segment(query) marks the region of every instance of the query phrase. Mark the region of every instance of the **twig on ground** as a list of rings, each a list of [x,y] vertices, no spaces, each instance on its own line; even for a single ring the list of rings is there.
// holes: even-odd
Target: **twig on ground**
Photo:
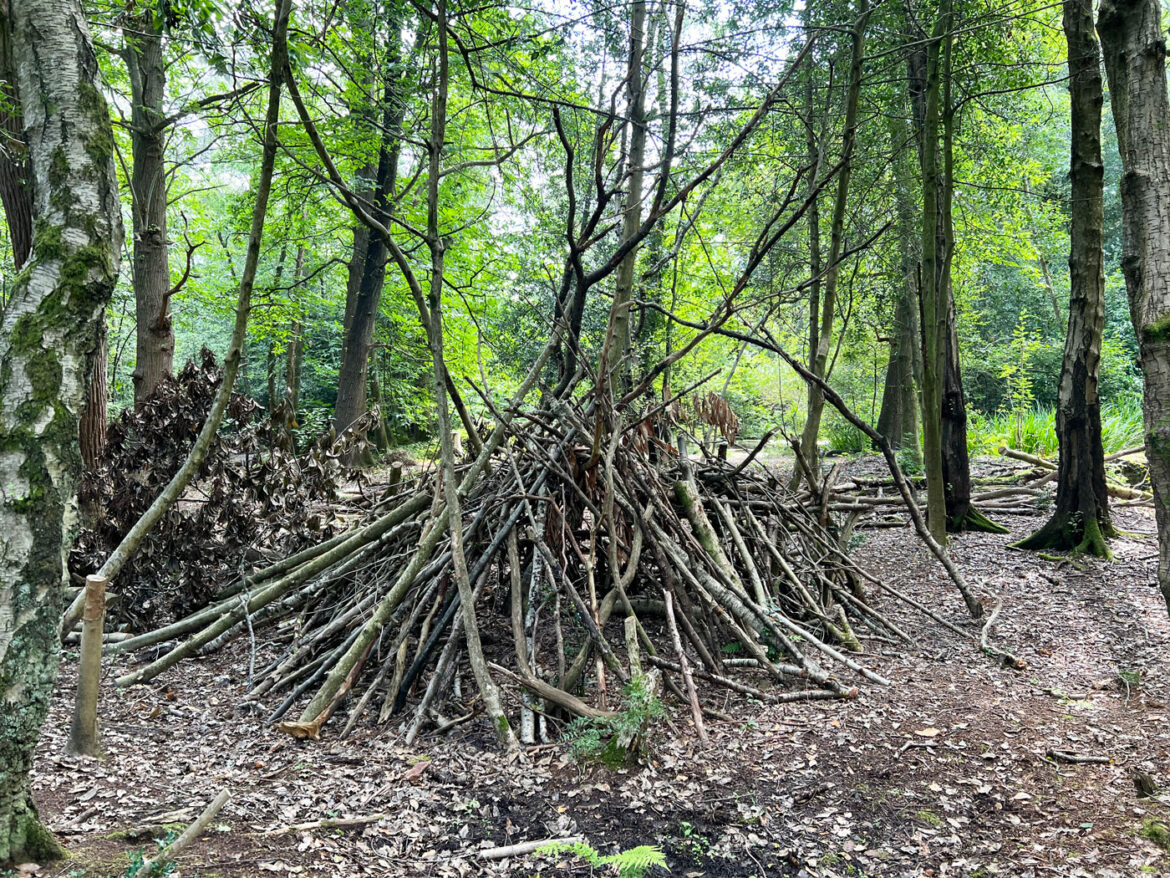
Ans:
[[[1055,762],[1066,764],[1110,764],[1112,760],[1106,756],[1098,756],[1058,750],[1049,748],[1046,752],[1046,757]]]
[[[586,842],[583,836],[572,836],[565,838],[549,838],[493,848],[480,851],[479,856],[483,859],[494,860],[533,853],[543,846],[554,844],[570,845]]]
[[[344,829],[361,827],[387,819],[389,815],[382,813],[369,815],[341,818],[328,818],[276,828],[259,834],[266,836],[277,836],[293,832],[307,831],[317,829]]]

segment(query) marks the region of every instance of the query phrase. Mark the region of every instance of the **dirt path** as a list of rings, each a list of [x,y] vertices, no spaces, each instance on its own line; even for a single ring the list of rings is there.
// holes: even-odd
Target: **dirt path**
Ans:
[[[736,719],[711,723],[712,747],[701,750],[682,706],[670,705],[678,736],[661,729],[649,768],[617,772],[577,765],[557,747],[536,748],[523,759],[496,753],[485,730],[472,722],[448,736],[405,749],[396,731],[363,726],[345,742],[328,726],[322,742],[301,744],[263,725],[264,715],[234,710],[247,686],[248,642],[207,660],[186,663],[149,686],[103,691],[105,763],[61,757],[73,691],[71,658],[67,660],[35,771],[35,793],[49,823],[77,857],[40,875],[124,875],[128,853],[153,844],[118,835],[172,810],[167,819],[182,823],[226,785],[234,792],[218,827],[180,861],[183,876],[590,874],[578,860],[534,857],[484,862],[480,849],[530,839],[580,834],[603,852],[656,843],[667,852],[673,876],[1128,876],[1170,874],[1170,857],[1146,835],[1170,810],[1156,799],[1139,798],[1132,775],[1137,770],[1170,787],[1170,618],[1154,583],[1156,545],[1148,534],[1115,541],[1116,563],[1089,562],[1083,572],[1006,548],[1044,519],[1013,516],[1010,536],[968,535],[955,540],[953,554],[969,577],[1004,598],[994,637],[1028,663],[1022,672],[999,667],[965,640],[883,597],[876,599],[913,638],[913,645],[869,642],[865,664],[896,682],[888,690],[864,682],[857,701],[768,706],[708,689],[703,699]],[[908,529],[862,531],[856,552],[867,569],[963,625],[963,604]],[[264,833],[333,816],[387,816],[357,829]],[[1152,511],[1119,511],[1118,524],[1131,531],[1154,532]],[[1108,764],[1059,764],[1045,758],[1050,749],[1109,759]]]

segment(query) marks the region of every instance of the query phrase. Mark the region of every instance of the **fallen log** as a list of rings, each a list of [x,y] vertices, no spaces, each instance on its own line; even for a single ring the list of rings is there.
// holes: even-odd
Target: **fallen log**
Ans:
[[[1005,446],[1001,446],[998,450],[1000,455],[1024,462],[1044,469],[1057,470],[1057,464],[1039,456]]]

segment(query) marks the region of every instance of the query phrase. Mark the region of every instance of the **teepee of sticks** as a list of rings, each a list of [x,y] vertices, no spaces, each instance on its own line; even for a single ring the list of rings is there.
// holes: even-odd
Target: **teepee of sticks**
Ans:
[[[618,685],[628,681],[631,653],[664,672],[667,686],[684,700],[696,702],[694,676],[770,701],[854,697],[858,684],[889,682],[867,666],[859,631],[878,640],[906,640],[906,634],[866,595],[867,574],[854,563],[833,534],[766,469],[709,458],[692,461],[683,439],[667,440],[663,411],[629,424],[615,423],[603,442],[596,439],[596,415],[580,405],[561,402],[555,417],[522,411],[474,461],[461,466],[465,489],[461,530],[481,651],[496,679],[522,690],[521,737],[531,737],[531,712],[603,717]],[[362,720],[386,722],[409,708],[412,736],[430,720],[473,658],[461,621],[466,611],[454,579],[451,528],[433,472],[402,480],[372,508],[363,524],[237,581],[208,606],[170,625],[112,645],[110,651],[126,653],[168,641],[175,647],[117,679],[122,686],[148,681],[187,657],[213,650],[244,633],[276,646],[271,662],[255,671],[248,701],[281,699],[268,718],[293,735],[313,738],[346,698],[350,727]],[[766,692],[749,680],[772,678]]]

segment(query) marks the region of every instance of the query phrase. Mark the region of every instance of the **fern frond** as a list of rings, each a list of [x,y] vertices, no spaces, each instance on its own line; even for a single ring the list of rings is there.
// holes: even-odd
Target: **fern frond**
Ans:
[[[601,864],[613,866],[619,878],[641,878],[650,867],[657,866],[666,867],[666,862],[664,854],[657,846],[649,845],[643,845],[611,855],[599,858]]]

